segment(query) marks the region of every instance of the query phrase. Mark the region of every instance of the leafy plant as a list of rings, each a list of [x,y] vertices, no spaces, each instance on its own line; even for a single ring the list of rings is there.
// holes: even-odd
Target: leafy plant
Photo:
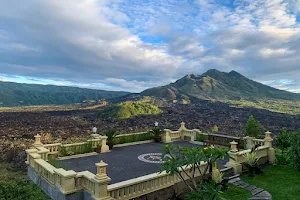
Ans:
[[[289,134],[286,130],[282,130],[282,132],[281,130],[279,136],[276,137],[275,143],[276,147],[280,149],[282,152],[283,153],[288,150],[289,147],[291,147],[291,134]]]
[[[161,135],[163,131],[158,127],[156,127],[154,128],[148,132],[152,134],[155,136],[161,136]]]
[[[243,155],[245,163],[243,164],[248,168],[249,172],[249,176],[255,176],[255,174],[259,174],[263,173],[262,169],[260,168],[258,163],[259,159],[257,156],[255,151],[256,147],[254,147],[251,151],[250,153],[245,153],[247,154]]]
[[[219,159],[224,159],[226,153],[223,149],[211,147],[202,148],[196,147],[191,148],[185,147],[175,146],[177,145],[166,145],[164,148],[163,160],[165,161],[163,166],[162,171],[164,170],[171,175],[177,175],[186,186],[191,192],[195,192],[200,189],[196,179],[196,173],[198,173],[202,176],[208,173],[208,179],[212,179],[212,167],[214,162]],[[206,167],[203,170],[201,165],[202,161],[207,163]],[[183,176],[183,174],[190,179],[190,181],[186,181]],[[200,186],[201,184],[203,180],[200,180]],[[186,170],[188,166],[189,170]]]
[[[245,130],[248,136],[255,137],[257,138],[261,133],[262,129],[260,123],[252,116],[254,115],[251,115],[248,120],[245,126]]]
[[[59,150],[59,156],[62,157],[66,156],[67,154],[66,148],[63,146],[61,146]]]
[[[219,129],[217,125],[213,125],[215,126],[211,127],[211,131],[214,133],[216,133],[220,130]]]
[[[200,186],[199,184],[199,190],[191,192],[187,195],[186,194],[185,200],[226,200],[223,196],[222,187],[218,184],[217,184],[213,181],[205,181],[207,182],[203,182]]]
[[[106,137],[107,135],[107,140],[109,141],[113,141],[113,140],[115,137],[117,135],[115,130],[110,130],[105,132],[104,133]]]
[[[293,134],[291,141],[291,159],[293,167],[298,171],[300,171],[300,133],[297,133]]]

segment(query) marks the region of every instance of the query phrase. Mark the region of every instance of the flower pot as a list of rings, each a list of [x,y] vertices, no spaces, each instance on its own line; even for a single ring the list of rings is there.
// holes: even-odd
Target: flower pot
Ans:
[[[111,150],[112,149],[114,144],[113,141],[107,141],[107,145],[109,146],[109,150]]]
[[[156,142],[161,142],[161,136],[153,136],[153,140]]]

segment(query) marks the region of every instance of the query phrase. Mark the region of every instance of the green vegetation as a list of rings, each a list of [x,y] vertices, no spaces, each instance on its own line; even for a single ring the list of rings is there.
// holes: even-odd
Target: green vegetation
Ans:
[[[86,144],[82,145],[79,146],[81,147],[76,146],[72,146],[67,148],[63,146],[59,149],[59,156],[61,157],[74,155],[81,154],[89,153],[94,152],[94,149],[92,147],[92,143],[90,142],[86,142]]]
[[[234,105],[238,107],[251,107],[255,108],[268,110],[274,112],[284,113],[293,114],[300,114],[300,100],[297,101],[281,100],[262,99],[260,100],[251,101],[247,100],[223,100],[223,102],[228,103]]]
[[[44,200],[50,200],[50,198],[37,186],[28,179],[26,173],[21,171],[15,171],[10,164],[2,163],[0,163],[0,200],[23,200],[27,199]]]
[[[246,200],[251,197],[252,197],[251,192],[247,190],[241,188],[230,184],[227,190],[223,192],[223,197],[228,200]]]
[[[65,104],[80,103],[86,100],[93,100],[108,99],[116,97],[120,97],[129,94],[126,92],[118,92],[98,90],[78,88],[74,87],[67,87],[48,85],[26,84],[15,83],[9,82],[0,82],[0,106],[14,106],[37,105],[60,104]]]
[[[269,192],[272,196],[273,200],[294,200],[299,199],[299,188],[300,172],[297,172],[290,167],[286,166],[269,166],[264,169],[265,173],[254,177],[243,177],[242,179],[246,182],[248,183],[264,189]]]
[[[210,147],[203,148],[195,147],[190,148],[188,147],[182,147],[170,144],[164,147],[164,152],[163,157],[164,161],[163,167],[160,171],[165,171],[172,176],[177,175],[189,191],[185,199],[194,200],[207,200],[222,199],[222,194],[221,190],[225,188],[221,183],[222,178],[222,174],[220,173],[221,178],[217,180],[218,179],[212,179],[212,168],[215,163],[218,159],[222,159],[226,156],[226,151],[220,148]],[[198,180],[195,176],[196,172],[198,172],[201,174],[208,174],[207,180],[202,179]],[[202,161],[207,163],[208,167],[201,171],[201,166]],[[182,167],[186,165],[191,167],[189,173]],[[190,181],[185,181],[183,174],[190,178]]]
[[[260,135],[262,130],[261,127],[260,123],[251,115],[248,120],[245,126],[245,130],[248,136],[254,137],[258,138]]]
[[[113,140],[115,145],[116,144],[120,144],[136,142],[141,141],[151,140],[153,136],[154,135],[148,132],[146,132],[142,134],[125,135],[124,136],[120,135],[117,138],[116,136]]]
[[[139,115],[145,115],[158,114],[162,112],[163,111],[156,106],[149,103],[145,101],[141,100],[142,101],[128,101],[118,104],[117,106],[111,107],[99,113],[99,116],[106,117],[110,117],[120,119],[125,119],[133,117]]]
[[[216,133],[220,130],[219,129],[217,125],[213,125],[215,126],[211,127],[211,131],[214,133]]]

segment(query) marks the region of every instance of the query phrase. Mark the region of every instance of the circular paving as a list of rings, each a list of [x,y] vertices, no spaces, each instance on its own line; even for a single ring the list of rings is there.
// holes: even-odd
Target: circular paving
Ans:
[[[138,157],[139,160],[144,162],[151,163],[160,164],[164,163],[163,159],[162,158],[162,153],[146,153],[148,154],[143,154],[139,156]]]

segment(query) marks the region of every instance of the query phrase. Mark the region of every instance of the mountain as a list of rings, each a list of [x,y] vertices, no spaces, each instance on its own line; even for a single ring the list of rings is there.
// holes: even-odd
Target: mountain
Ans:
[[[9,82],[0,82],[0,106],[38,105],[55,104],[65,104],[80,103],[86,100],[90,100],[109,99],[123,96],[129,94],[128,92],[120,92],[99,90],[79,88],[75,87],[60,86],[46,85],[30,84],[26,84]]]
[[[175,82],[165,86],[157,87],[148,89],[142,92],[141,95],[146,96],[152,96],[159,97],[167,99],[183,99],[190,98],[222,100],[249,100],[247,101],[266,100],[268,99],[273,100],[289,100],[293,101],[296,100],[300,100],[300,94],[297,94],[273,88],[249,79],[235,71],[232,71],[228,73],[212,69],[201,75],[195,75],[193,74],[187,75],[180,79]]]

